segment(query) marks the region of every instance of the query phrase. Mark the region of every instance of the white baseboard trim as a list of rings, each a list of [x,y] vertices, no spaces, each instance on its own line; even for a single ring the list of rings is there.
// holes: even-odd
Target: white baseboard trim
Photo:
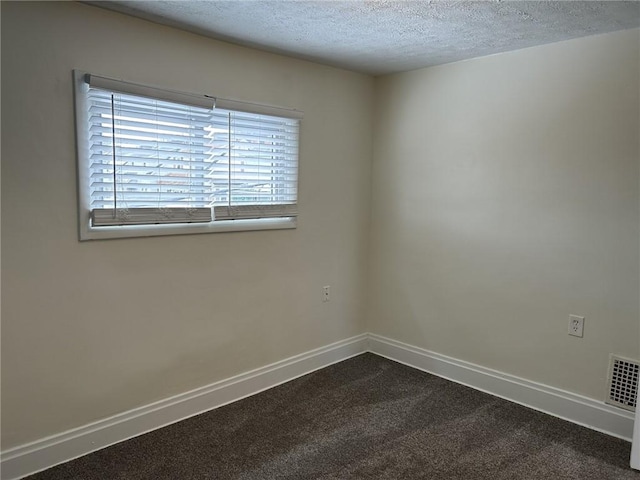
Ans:
[[[631,442],[634,425],[634,414],[580,395],[483,367],[374,334],[369,334],[369,351],[373,353],[421,370],[551,415]]]
[[[222,381],[181,394],[71,430],[11,449],[0,454],[1,480],[15,480],[106,447],[233,402],[252,395],[367,351],[368,334],[361,334],[233,377]]]

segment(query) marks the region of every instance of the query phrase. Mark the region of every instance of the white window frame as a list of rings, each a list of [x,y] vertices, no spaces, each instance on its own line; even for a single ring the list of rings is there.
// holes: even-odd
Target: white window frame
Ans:
[[[88,72],[77,70],[73,70],[75,108],[77,163],[78,202],[79,240],[90,240],[175,235],[284,229],[293,229],[297,227],[297,217],[221,220],[217,220],[205,223],[192,223],[102,226],[96,227],[91,225],[89,162],[89,145],[87,92],[89,87],[85,79]],[[139,94],[180,103],[209,101],[218,104],[221,108],[270,115],[291,117],[301,119],[303,115],[300,111],[208,96],[173,91],[101,77],[104,81],[116,84],[125,84],[129,94]]]

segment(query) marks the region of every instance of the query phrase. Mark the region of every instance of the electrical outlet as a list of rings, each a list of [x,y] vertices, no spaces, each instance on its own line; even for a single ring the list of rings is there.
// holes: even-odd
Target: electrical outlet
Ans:
[[[570,315],[568,329],[568,334],[574,336],[579,337],[583,337],[584,323],[585,318],[580,316],[574,315]]]
[[[329,302],[330,300],[330,286],[324,286],[322,289],[322,302]]]

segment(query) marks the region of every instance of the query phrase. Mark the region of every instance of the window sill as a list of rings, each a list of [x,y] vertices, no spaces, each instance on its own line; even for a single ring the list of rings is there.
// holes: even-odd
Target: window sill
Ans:
[[[207,223],[155,225],[138,225],[95,227],[88,225],[81,226],[80,233],[80,241],[108,239],[179,235],[215,233],[268,230],[295,229],[297,225],[297,220],[294,216],[285,218],[274,218],[243,220],[230,220]]]

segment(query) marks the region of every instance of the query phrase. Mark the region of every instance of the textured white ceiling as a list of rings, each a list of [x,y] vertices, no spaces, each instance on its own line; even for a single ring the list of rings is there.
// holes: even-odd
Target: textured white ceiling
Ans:
[[[411,1],[371,0],[333,1],[282,0],[184,1],[101,1],[89,3],[231,42],[376,75],[409,70],[579,37],[640,26],[640,1],[439,1],[433,0]]]

